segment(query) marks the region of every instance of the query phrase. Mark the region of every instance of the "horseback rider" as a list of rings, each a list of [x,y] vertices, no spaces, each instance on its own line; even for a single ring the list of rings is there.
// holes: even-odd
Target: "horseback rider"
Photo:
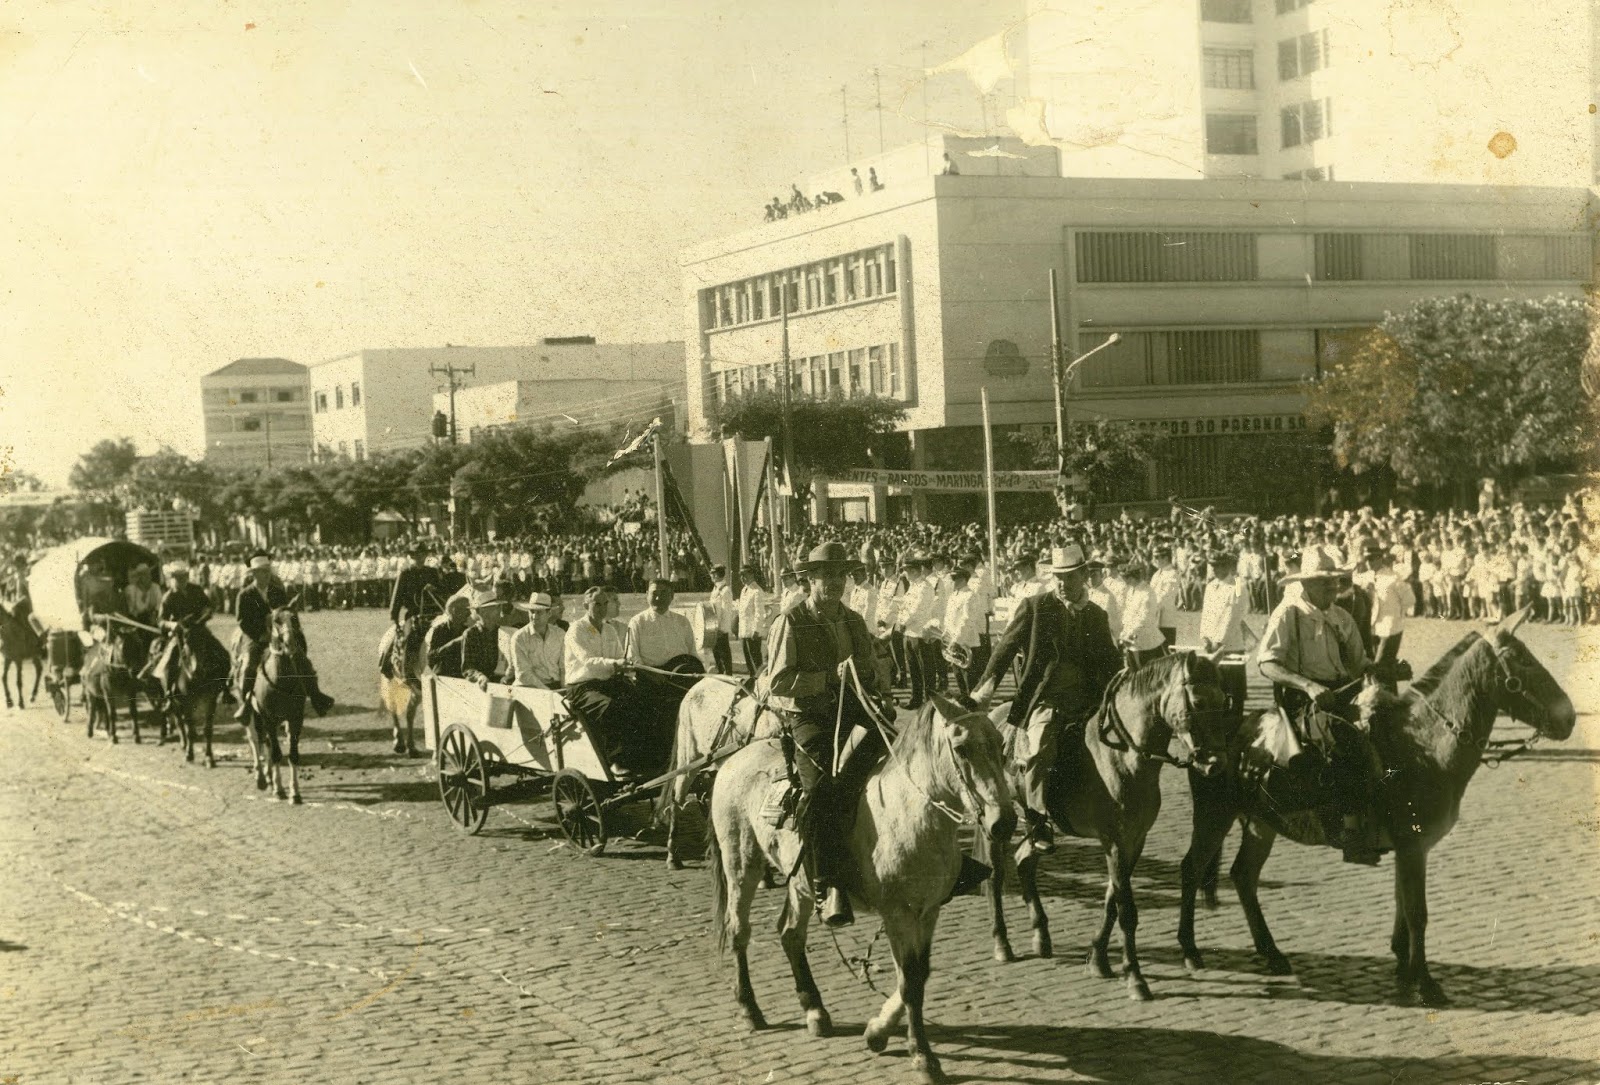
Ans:
[[[1302,554],[1299,572],[1281,578],[1284,585],[1294,585],[1269,618],[1257,653],[1257,669],[1274,685],[1274,697],[1281,711],[1302,740],[1316,746],[1329,761],[1336,795],[1344,816],[1343,850],[1345,862],[1374,866],[1379,860],[1377,826],[1370,809],[1371,787],[1370,748],[1355,726],[1356,714],[1352,702],[1369,664],[1359,629],[1351,615],[1335,603],[1344,571],[1332,553],[1313,545]]]
[[[854,918],[847,891],[848,836],[865,781],[886,748],[881,731],[869,715],[878,709],[862,703],[855,682],[869,699],[888,703],[888,676],[882,672],[864,618],[843,604],[848,572],[856,563],[839,542],[828,542],[814,548],[796,570],[809,579],[809,596],[781,614],[771,626],[769,663],[758,683],[758,693],[785,719],[785,748],[795,748],[791,759],[808,800],[801,838],[809,844],[815,870],[813,887],[825,923],[834,927],[851,924]]]
[[[1099,707],[1111,679],[1122,669],[1123,658],[1113,640],[1106,612],[1088,600],[1088,574],[1096,566],[1076,543],[1052,549],[1049,563],[1040,569],[1055,576],[1055,590],[1021,599],[972,696],[977,705],[986,706],[1016,655],[1025,651],[1023,669],[1008,716],[1010,725],[1027,730],[1028,752],[1023,768],[1023,807],[1030,828],[1022,848],[1042,854],[1054,850],[1045,794],[1062,727],[1088,720]]]
[[[390,673],[394,665],[391,654],[394,643],[399,642],[401,655],[409,668],[424,645],[430,627],[442,610],[444,596],[439,570],[426,564],[427,550],[418,540],[410,548],[408,564],[399,570],[392,585],[389,609],[392,631],[383,640],[380,650],[380,671],[389,677],[408,677],[405,673],[395,675]]]
[[[238,691],[240,702],[234,718],[246,721],[254,706],[254,687],[257,673],[269,643],[273,611],[289,606],[287,590],[273,572],[270,556],[264,550],[251,554],[248,565],[250,582],[240,589],[235,602],[235,614],[244,648]],[[324,716],[333,706],[333,698],[320,690],[316,674],[313,668],[304,679],[311,705],[319,716]]]
[[[210,636],[205,624],[214,614],[205,590],[190,582],[190,569],[186,562],[178,559],[167,566],[167,576],[171,586],[160,598],[156,619],[163,631],[151,647],[148,662],[140,675],[141,681],[157,680],[165,694],[170,695],[175,682],[178,660],[176,631],[180,627],[186,630],[203,630]]]

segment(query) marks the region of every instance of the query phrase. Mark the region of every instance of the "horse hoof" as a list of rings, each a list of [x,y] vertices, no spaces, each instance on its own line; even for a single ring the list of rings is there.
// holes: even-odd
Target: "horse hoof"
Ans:
[[[192,763],[196,760],[193,751],[186,751],[185,760],[188,763]]]
[[[913,1056],[911,1060],[911,1066],[914,1071],[919,1074],[922,1080],[933,1085],[938,1085],[945,1080],[941,1066],[936,1058],[930,1054],[919,1054]]]
[[[682,870],[684,866],[682,861],[676,857],[668,857],[666,864],[669,870]]]
[[[1091,977],[1103,979],[1111,979],[1116,978],[1116,974],[1111,968],[1106,953],[1093,947],[1089,953],[1087,961],[1087,972]]]
[[[751,1031],[760,1031],[768,1028],[763,1014],[758,1009],[748,1008],[743,1011],[743,1015],[747,1028]]]
[[[393,744],[392,749],[394,753],[399,754],[407,752],[403,742],[398,739],[396,739]]]
[[[274,800],[280,802],[285,801],[289,798],[287,792],[280,788],[274,792]]]
[[[870,1023],[864,1033],[864,1039],[869,1050],[876,1054],[881,1054],[886,1050],[888,1043],[888,1035],[887,1030],[876,1030]]]
[[[1418,986],[1417,993],[1418,999],[1423,1006],[1431,1008],[1442,1008],[1450,1005],[1450,999],[1437,982],[1430,978],[1425,980]]]
[[[1201,900],[1201,904],[1204,909],[1208,911],[1216,911],[1219,907],[1219,898],[1215,891],[1209,890],[1203,893]]]
[[[807,1012],[806,1017],[806,1025],[808,1033],[814,1038],[826,1038],[831,1036],[832,1030],[831,1016],[823,1009],[814,1009]]]
[[[114,745],[119,745],[120,741],[117,735],[113,733],[110,737],[111,743]]]
[[[204,764],[207,769],[215,769],[216,765],[214,756],[208,754],[204,759]]]
[[[1016,959],[1014,952],[1007,941],[997,940],[993,952],[993,960],[999,963],[1013,963]]]
[[[299,792],[292,793],[291,802],[295,805],[302,805],[302,798]]]
[[[1186,971],[1192,974],[1200,972],[1205,968],[1201,954],[1197,951],[1186,951],[1183,956],[1183,963]]]
[[[1289,975],[1293,973],[1292,966],[1287,957],[1274,948],[1265,955],[1266,966],[1268,974],[1279,976]]]
[[[1053,944],[1049,934],[1037,932],[1032,937],[1032,947],[1035,955],[1042,959],[1048,959],[1053,957]]]
[[[1154,999],[1153,993],[1142,976],[1129,977],[1129,1000],[1137,1002],[1148,1002]]]

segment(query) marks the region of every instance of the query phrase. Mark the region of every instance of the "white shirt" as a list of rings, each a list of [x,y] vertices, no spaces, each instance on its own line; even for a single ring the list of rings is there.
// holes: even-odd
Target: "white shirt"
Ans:
[[[876,634],[875,616],[874,612],[877,601],[877,591],[870,582],[852,586],[846,600],[846,605],[862,617],[870,633]]]
[[[1090,586],[1087,590],[1088,599],[1103,610],[1107,616],[1110,633],[1114,641],[1120,640],[1121,621],[1122,617],[1121,609],[1116,597],[1102,587]]]
[[[628,629],[615,619],[606,619],[599,630],[594,629],[586,615],[571,624],[564,639],[563,671],[569,684],[609,678],[615,674],[617,661],[624,659],[627,649]]]
[[[744,640],[765,638],[776,615],[775,595],[751,582],[743,588],[737,600],[738,635]]]
[[[1138,651],[1146,651],[1162,646],[1165,642],[1158,626],[1160,600],[1149,584],[1126,585],[1122,600],[1125,608],[1122,613],[1121,632],[1122,640]]]
[[[1371,588],[1373,603],[1371,618],[1371,631],[1374,638],[1382,638],[1398,634],[1404,630],[1405,619],[1415,604],[1414,593],[1408,583],[1391,572],[1380,572],[1375,577]]]
[[[541,637],[531,620],[512,635],[510,652],[513,684],[553,690],[562,685],[564,646],[564,632],[552,623]]]
[[[683,655],[697,656],[692,625],[687,617],[671,610],[659,614],[651,607],[631,617],[628,626],[627,660],[653,667],[660,667],[673,658]]]
[[[1242,580],[1235,578],[1232,582],[1213,579],[1206,584],[1200,624],[1200,636],[1203,642],[1208,642],[1230,652],[1242,650],[1244,646],[1242,623],[1247,610],[1249,597]]]
[[[731,634],[735,627],[737,615],[735,604],[730,585],[725,580],[722,584],[714,586],[707,600],[716,614],[719,631],[725,635]]]
[[[1151,575],[1150,587],[1156,596],[1158,605],[1157,625],[1162,627],[1172,628],[1177,626],[1177,613],[1176,602],[1179,589],[1179,579],[1176,570],[1172,568],[1159,568]]]
[[[780,612],[786,611],[806,598],[806,594],[798,584],[784,588],[778,608]]]
[[[983,615],[982,600],[971,587],[954,590],[945,602],[942,623],[947,639],[952,643],[974,648],[980,644],[979,636]]]
[[[937,577],[929,575],[913,582],[904,600],[902,611],[905,635],[913,637],[937,637],[943,616],[943,598],[939,590]]]

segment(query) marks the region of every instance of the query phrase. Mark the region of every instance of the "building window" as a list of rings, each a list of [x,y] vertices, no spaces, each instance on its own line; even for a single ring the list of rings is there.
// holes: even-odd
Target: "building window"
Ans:
[[[1415,234],[1410,236],[1410,278],[1421,280],[1488,280],[1495,278],[1494,237],[1487,234]]]
[[[258,397],[257,392],[250,390],[241,390],[238,394],[237,398],[239,403],[243,403],[252,404],[258,402]]]
[[[1209,88],[1249,90],[1255,89],[1253,61],[1254,53],[1252,49],[1222,48],[1205,48],[1204,53],[1204,70],[1205,86]]]
[[[362,401],[361,394],[361,387],[359,382],[352,382],[350,403],[352,407],[360,406]]]
[[[325,392],[319,391],[314,394],[314,410],[317,414],[326,412],[328,408],[327,397]]]
[[[898,346],[895,342],[886,346],[888,358],[888,394],[891,398],[900,399],[906,398],[906,390],[903,385]]]
[[[1252,22],[1251,0],[1200,0],[1201,17],[1203,21],[1238,24]]]
[[[1281,40],[1278,44],[1278,56],[1279,78],[1285,81],[1308,75],[1329,65],[1328,42],[1328,32],[1324,29]]]
[[[348,444],[344,441],[340,441],[338,444],[338,453],[341,458],[348,457]],[[470,433],[469,435],[469,442],[470,440]]]
[[[897,289],[896,258],[893,246],[887,246],[881,251],[884,263],[884,292],[890,294],[896,293]]]
[[[767,288],[764,282],[758,280],[754,285],[750,295],[751,319],[758,321],[764,319],[764,306]]]
[[[1257,241],[1254,233],[1152,232],[1087,232],[1077,235],[1077,279],[1084,283],[1204,281],[1245,281],[1257,279]]]
[[[335,386],[335,409],[344,409],[344,394],[342,385]]]
[[[828,357],[828,391],[830,395],[842,393],[844,389],[844,356],[843,352],[833,352]]]
[[[1286,148],[1314,142],[1330,135],[1331,103],[1326,99],[1312,99],[1286,107],[1280,111],[1282,146]]]
[[[1206,153],[1218,155],[1253,155],[1258,154],[1257,119],[1255,114],[1217,113],[1207,113],[1206,118]]]
[[[853,301],[858,298],[860,289],[862,257],[858,254],[853,254],[846,258],[844,274],[845,280],[845,301]]]
[[[865,350],[857,349],[848,352],[848,391],[850,395],[870,394],[870,388],[864,383],[866,376],[864,370]]]
[[[364,441],[360,439],[353,440],[353,451],[354,459],[359,461],[365,459]]]
[[[238,430],[242,432],[260,432],[262,429],[262,420],[257,417],[246,417],[238,420]]]
[[[295,391],[291,389],[277,389],[273,391],[273,401],[281,403],[290,403],[295,401],[297,397]]]
[[[1276,13],[1280,15],[1284,15],[1308,6],[1315,0],[1276,0]]]
[[[1079,374],[1084,387],[1127,387],[1250,383],[1260,381],[1260,338],[1256,330],[1194,330],[1122,333],[1121,342],[1085,362]],[[1080,336],[1080,351],[1085,351],[1103,343],[1109,333]]]
[[[841,294],[839,287],[842,273],[841,262],[837,260],[828,261],[824,279],[824,291],[823,304],[830,306],[838,304]]]

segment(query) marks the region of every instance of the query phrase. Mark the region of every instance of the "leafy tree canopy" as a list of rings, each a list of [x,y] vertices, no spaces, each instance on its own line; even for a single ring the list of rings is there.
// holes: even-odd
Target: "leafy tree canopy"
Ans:
[[[868,467],[880,441],[907,417],[905,407],[899,401],[877,396],[830,396],[823,399],[793,394],[790,407],[795,461],[793,473],[797,485],[803,485],[810,477],[835,475],[849,469]],[[781,437],[784,400],[780,392],[758,391],[731,399],[717,407],[713,419],[725,435],[752,440]]]

